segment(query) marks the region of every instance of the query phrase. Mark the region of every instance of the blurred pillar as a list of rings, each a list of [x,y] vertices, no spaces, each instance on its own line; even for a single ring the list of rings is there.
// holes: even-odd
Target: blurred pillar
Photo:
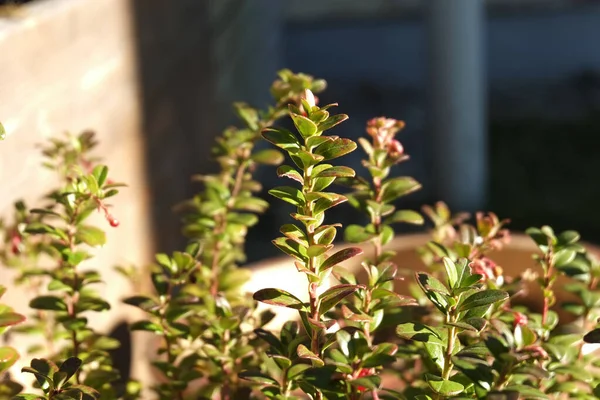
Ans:
[[[235,101],[243,101],[261,109],[270,103],[269,87],[281,65],[281,41],[283,29],[283,2],[279,0],[212,0],[210,4],[213,57],[216,85],[216,100],[218,104],[218,119],[222,126],[236,120],[233,115],[231,103]]]
[[[455,209],[474,210],[485,206],[487,181],[486,114],[486,92],[485,88],[483,40],[484,36],[484,5],[482,0],[430,0],[428,22],[430,57],[429,61],[430,83],[430,116],[434,147],[433,162],[433,173],[436,195]]]

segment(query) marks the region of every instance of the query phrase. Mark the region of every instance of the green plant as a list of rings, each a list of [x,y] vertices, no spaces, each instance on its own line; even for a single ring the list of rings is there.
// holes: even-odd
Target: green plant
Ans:
[[[150,361],[158,373],[150,384],[155,396],[161,399],[350,399],[590,399],[600,397],[600,363],[589,345],[600,342],[600,288],[600,266],[572,230],[557,234],[547,226],[526,231],[537,248],[535,269],[522,269],[511,277],[494,259],[510,240],[507,222],[492,213],[453,214],[443,202],[423,207],[422,213],[397,207],[398,200],[422,187],[415,179],[393,173],[408,157],[396,136],[404,127],[404,122],[382,117],[367,122],[367,137],[357,140],[365,153],[364,176],[338,161],[358,147],[353,141],[333,134],[348,117],[331,111],[336,104],[320,106],[314,94],[324,89],[324,81],[283,70],[271,89],[275,104],[262,112],[242,102],[234,105],[243,127],[226,129],[212,150],[220,168],[217,174],[197,176],[204,188],[193,198],[178,207],[189,244],[181,251],[156,255],[156,264],[146,269],[154,291],[124,298],[125,303],[143,310],[145,318],[130,325],[131,330],[147,331],[158,336],[156,357]],[[5,239],[0,258],[32,296],[30,306],[34,310],[25,323],[11,329],[11,340],[26,334],[40,334],[40,343],[26,352],[37,355],[23,371],[34,375],[34,394],[18,394],[23,388],[10,380],[0,380],[0,398],[31,399],[141,399],[140,386],[133,381],[121,385],[108,353],[120,343],[91,329],[86,316],[111,307],[94,289],[102,274],[80,265],[94,261],[90,249],[106,242],[104,230],[89,223],[88,217],[98,210],[111,228],[120,225],[106,204],[120,186],[108,179],[108,169],[89,154],[96,144],[93,134],[87,133],[53,140],[43,148],[47,167],[57,172],[59,186],[44,198],[43,206],[31,209],[18,200],[12,218],[1,223]],[[272,244],[291,257],[299,275],[306,282],[300,292],[292,293],[276,287],[247,294],[243,286],[252,276],[244,268],[246,235],[270,203],[260,196],[261,185],[253,175],[260,164],[277,166],[277,176],[291,180],[293,185],[271,188],[268,194],[293,205],[292,220],[282,226]],[[392,247],[395,224],[425,225],[423,214],[431,221],[431,241],[416,250],[423,264],[415,273]],[[367,223],[351,223],[344,229],[344,239],[354,246],[340,246],[336,241],[340,227],[328,211],[347,202]],[[259,309],[256,301],[297,311],[298,317],[275,330],[268,325],[275,315],[271,309]],[[8,307],[0,306],[0,334],[25,318]],[[0,347],[0,374],[6,371],[19,357],[13,348]],[[137,282],[145,277],[144,270],[134,267],[117,268]],[[288,116],[296,131],[274,125]],[[276,148],[256,146],[261,137]],[[361,263],[362,272],[350,266]]]
[[[24,321],[25,320],[25,316],[15,312],[12,308],[4,304],[0,304],[0,335],[5,333],[12,327]],[[19,354],[13,347],[7,346],[0,346],[0,375],[6,373],[15,363],[19,358]],[[23,389],[21,385],[9,379],[3,379],[0,383],[0,399],[7,399],[17,394]],[[5,294],[6,290],[5,286],[0,285],[0,298]]]

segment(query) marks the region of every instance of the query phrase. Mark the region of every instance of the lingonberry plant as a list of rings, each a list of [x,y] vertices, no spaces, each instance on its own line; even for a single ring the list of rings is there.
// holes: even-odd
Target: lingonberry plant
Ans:
[[[235,103],[235,110],[244,124],[242,128],[229,127],[218,140],[213,152],[221,168],[218,174],[194,177],[204,184],[204,190],[178,208],[184,212],[184,234],[192,240],[184,252],[176,252],[170,257],[164,254],[157,255],[158,266],[154,267],[151,277],[158,296],[136,296],[126,299],[126,303],[136,306],[147,312],[150,318],[136,323],[130,328],[155,332],[164,338],[159,352],[167,354],[167,360],[157,360],[152,363],[164,374],[165,381],[154,388],[159,397],[165,399],[184,398],[186,392],[205,398],[213,398],[216,392],[223,399],[243,399],[251,396],[249,385],[239,379],[238,374],[244,370],[260,364],[261,346],[252,332],[270,321],[273,316],[271,312],[256,313],[255,301],[240,289],[249,278],[248,271],[236,267],[245,261],[244,244],[248,229],[258,221],[257,215],[265,211],[269,203],[255,195],[261,188],[260,183],[253,179],[253,173],[259,164],[278,165],[284,160],[282,154],[274,149],[254,149],[262,131],[287,114],[287,104],[300,104],[300,96],[307,88],[319,93],[324,87],[324,82],[305,75],[283,70],[270,89],[276,104],[262,112],[244,103]]]
[[[183,216],[183,233],[190,241],[182,251],[156,255],[156,264],[148,269],[119,267],[120,271],[140,282],[147,271],[153,292],[130,296],[123,301],[142,310],[147,317],[130,325],[131,330],[147,331],[157,335],[156,356],[150,361],[157,372],[144,392],[138,383],[119,378],[108,354],[120,343],[93,330],[87,318],[112,306],[94,290],[102,274],[89,268],[95,258],[91,248],[102,246],[106,240],[104,229],[88,222],[91,215],[100,212],[106,230],[120,225],[107,202],[119,185],[108,179],[108,168],[90,155],[97,142],[91,133],[51,140],[43,149],[46,166],[57,173],[58,187],[45,197],[41,207],[31,208],[17,200],[12,218],[3,221],[4,245],[0,249],[0,259],[30,296],[32,312],[26,317],[0,304],[0,337],[16,342],[26,334],[39,339],[23,356],[34,357],[22,371],[34,376],[32,394],[21,394],[24,388],[6,373],[19,357],[14,347],[0,346],[0,399],[224,399],[331,400],[406,399],[600,399],[600,361],[594,351],[600,341],[600,265],[573,230],[556,234],[550,227],[532,228],[526,232],[537,249],[531,269],[499,264],[496,260],[509,241],[508,222],[491,213],[453,214],[443,202],[423,207],[422,213],[397,207],[398,200],[422,187],[415,179],[393,173],[408,157],[396,136],[405,126],[401,121],[383,117],[367,121],[367,136],[358,140],[366,156],[358,173],[338,161],[358,147],[353,141],[336,135],[348,115],[331,113],[335,104],[320,106],[314,94],[324,89],[325,82],[284,69],[271,88],[274,104],[262,112],[242,102],[234,105],[243,127],[227,128],[212,151],[221,169],[215,174],[194,177],[204,185],[194,198],[176,207]],[[297,294],[273,287],[246,294],[244,284],[251,278],[249,269],[244,269],[246,235],[270,203],[259,195],[262,187],[253,174],[260,164],[278,166],[277,176],[291,180],[293,184],[270,189],[268,194],[294,206],[290,221],[280,227],[281,235],[272,243],[290,257],[304,283]],[[394,249],[395,224],[425,225],[423,214],[431,221],[431,241],[415,250],[423,263],[419,268],[409,264]],[[356,210],[356,222],[345,227],[344,240],[352,246],[336,244],[340,226],[328,211],[344,202]],[[297,311],[297,317],[275,330],[268,326],[279,306]],[[294,132],[278,126],[288,116]],[[263,137],[272,148],[256,146]],[[257,301],[276,307],[259,309]]]

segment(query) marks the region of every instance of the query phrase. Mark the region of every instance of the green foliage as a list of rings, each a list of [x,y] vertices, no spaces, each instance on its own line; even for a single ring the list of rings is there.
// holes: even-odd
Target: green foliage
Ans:
[[[204,185],[197,195],[180,206],[188,245],[181,251],[156,255],[156,263],[147,269],[153,291],[124,298],[122,302],[143,312],[144,318],[130,325],[132,331],[146,331],[159,339],[158,351],[150,363],[159,374],[151,388],[159,399],[276,399],[280,400],[459,399],[600,399],[600,362],[590,348],[600,342],[600,263],[589,253],[574,230],[557,234],[547,226],[526,231],[537,248],[535,270],[524,269],[510,277],[493,259],[510,239],[506,224],[493,213],[453,214],[443,202],[421,208],[432,224],[431,241],[417,250],[424,265],[417,271],[405,269],[394,250],[395,224],[424,225],[422,213],[397,207],[400,200],[422,187],[414,178],[392,174],[392,169],[409,159],[395,135],[405,127],[402,121],[380,117],[367,122],[368,138],[360,138],[365,177],[339,162],[341,157],[357,149],[353,141],[329,133],[349,117],[331,112],[336,103],[320,107],[314,94],[326,88],[324,81],[283,69],[270,89],[275,103],[263,111],[241,102],[234,105],[242,126],[227,128],[212,150],[219,167],[219,173],[194,177]],[[119,346],[118,341],[97,333],[88,324],[88,319],[112,306],[94,290],[103,277],[92,267],[95,251],[108,240],[103,227],[90,224],[89,217],[98,210],[111,228],[120,225],[106,204],[122,185],[109,180],[109,169],[90,155],[97,143],[91,131],[50,140],[42,149],[45,166],[58,174],[58,184],[35,209],[16,201],[12,218],[0,222],[5,244],[0,247],[0,262],[14,271],[15,283],[26,288],[32,313],[26,317],[0,304],[0,336],[8,341],[25,335],[40,335],[41,343],[28,349],[26,356],[37,355],[22,371],[33,376],[33,394],[20,394],[23,389],[8,373],[20,356],[12,346],[0,346],[0,399],[112,399],[130,400],[142,398],[142,387],[135,381],[120,383],[119,372],[112,367],[109,352]],[[306,278],[306,296],[276,288],[262,289],[251,295],[244,290],[250,271],[237,267],[245,262],[245,236],[270,204],[259,194],[263,187],[252,175],[260,165],[277,166],[277,175],[291,183],[269,189],[268,194],[294,207],[291,217],[272,244],[292,258],[297,271]],[[361,246],[335,248],[339,224],[326,219],[330,209],[346,202],[368,219],[364,225],[350,224],[344,231],[344,240]],[[297,317],[275,332],[268,329],[274,313],[259,310],[257,302],[295,310]],[[134,265],[116,269],[137,283],[145,278]],[[353,274],[345,265],[359,257],[364,272]],[[293,132],[275,125],[288,115]],[[396,281],[407,280],[410,292],[399,291]],[[331,189],[337,183],[350,189],[344,195]],[[261,137],[274,147],[265,149],[256,146]],[[541,306],[522,302],[539,297]]]
[[[45,345],[29,348],[30,352],[45,353],[49,359],[39,359],[51,366],[60,359],[69,359],[62,364],[65,368],[76,359],[80,361],[73,373],[54,381],[46,393],[51,398],[81,398],[81,393],[90,398],[114,399],[119,395],[113,382],[119,379],[119,372],[113,369],[108,351],[118,347],[119,343],[94,331],[88,324],[89,313],[106,311],[111,307],[94,288],[102,280],[99,272],[89,267],[82,271],[81,265],[94,257],[89,249],[105,245],[106,236],[101,228],[89,224],[87,220],[94,211],[101,211],[110,226],[117,227],[119,223],[109,211],[108,199],[118,193],[117,187],[122,186],[108,179],[108,169],[88,154],[97,145],[92,132],[85,132],[78,136],[68,135],[63,139],[53,139],[41,150],[46,158],[44,165],[59,174],[59,187],[44,197],[44,206],[28,210],[23,202],[15,202],[14,220],[11,225],[4,223],[5,245],[1,253],[2,259],[6,265],[17,270],[16,284],[25,284],[32,296],[29,306],[34,312],[29,323],[19,327],[19,333],[42,333],[45,339]],[[86,385],[93,386],[94,390],[88,390]]]
[[[25,316],[17,313],[10,307],[0,303],[0,335],[4,334],[15,325],[19,324],[25,320]],[[7,346],[0,346],[0,376],[1,376],[16,363],[20,356],[18,352],[13,347]],[[21,385],[9,379],[0,380],[0,399],[7,399],[19,393],[22,389]],[[1,285],[0,286],[0,299],[6,291],[6,287]]]
[[[235,110],[244,125],[240,128],[230,127],[217,139],[213,154],[220,166],[220,173],[195,177],[205,186],[193,199],[178,207],[183,211],[184,233],[191,241],[187,249],[170,257],[163,254],[157,256],[158,265],[152,269],[151,276],[157,296],[137,296],[124,301],[145,311],[150,318],[133,324],[132,329],[149,331],[162,336],[164,345],[158,351],[168,359],[153,362],[168,381],[155,387],[157,394],[163,399],[182,398],[193,382],[201,398],[210,398],[217,393],[223,398],[244,399],[250,395],[250,385],[237,377],[241,371],[258,366],[261,361],[256,350],[262,347],[251,331],[261,328],[273,318],[272,313],[257,313],[255,302],[242,289],[249,277],[246,270],[238,270],[237,265],[245,261],[244,243],[248,231],[258,220],[257,216],[266,210],[268,203],[256,194],[261,190],[261,184],[253,179],[253,173],[259,165],[279,165],[285,157],[277,149],[254,149],[262,131],[269,128],[287,112],[288,104],[300,104],[300,96],[306,89],[323,90],[324,82],[305,75],[283,70],[271,88],[275,104],[264,111],[258,110],[244,103],[235,103]],[[295,192],[283,189],[280,194],[293,201]],[[197,350],[188,356],[192,345]]]

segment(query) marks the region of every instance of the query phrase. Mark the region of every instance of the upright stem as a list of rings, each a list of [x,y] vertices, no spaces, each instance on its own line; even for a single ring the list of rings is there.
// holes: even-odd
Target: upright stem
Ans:
[[[543,264],[544,270],[544,286],[542,290],[550,292],[552,289],[552,279],[553,267],[552,263],[553,251],[551,244],[549,242],[548,247],[549,249],[544,258]],[[542,316],[542,327],[546,325],[550,306],[550,297],[544,292],[544,301]]]
[[[75,319],[77,315],[76,307],[79,296],[78,286],[79,286],[78,277],[79,279],[75,266],[71,265],[67,262],[64,266],[70,270],[73,275],[72,294],[68,300],[68,313],[70,318]],[[69,226],[67,231],[69,251],[70,250],[72,254],[75,250],[75,238],[76,228],[75,223],[77,215],[77,211],[78,207],[77,206],[70,217]],[[73,357],[79,357],[80,349],[80,344],[77,337],[77,330],[73,329],[71,331],[71,340],[73,348]],[[80,369],[78,369],[75,375],[76,382],[80,385]]]
[[[172,297],[173,285],[169,284],[167,292],[163,299],[161,306],[160,315],[160,319],[161,325],[163,329],[166,349],[167,357],[169,364],[174,366],[176,361],[177,356],[175,353],[174,348],[175,344],[173,340],[168,336],[167,331],[168,329],[166,321],[166,310],[168,306],[172,301]],[[184,400],[183,393],[181,390],[177,390],[175,394],[178,400]],[[171,380],[173,380],[177,377],[166,377]]]

